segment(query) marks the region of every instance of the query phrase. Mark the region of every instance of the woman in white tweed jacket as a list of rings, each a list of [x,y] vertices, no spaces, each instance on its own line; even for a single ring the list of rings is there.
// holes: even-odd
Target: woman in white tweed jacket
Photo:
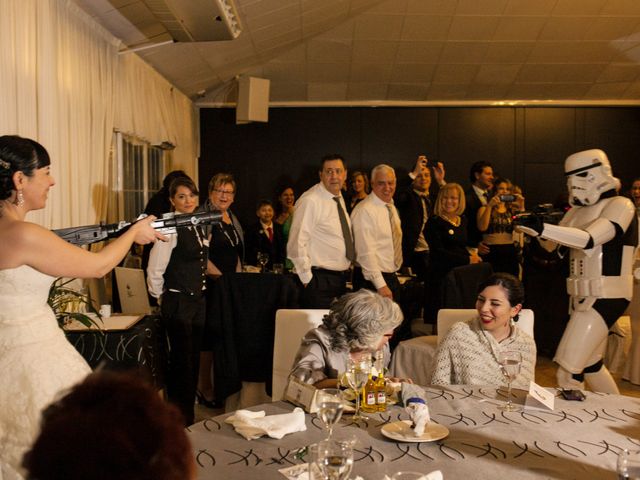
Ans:
[[[517,320],[524,298],[524,290],[520,281],[512,275],[504,273],[496,273],[480,284],[476,307],[479,316],[468,322],[455,323],[439,346],[436,355],[436,361],[431,383],[435,385],[463,384],[484,385],[506,385],[506,380],[502,373],[497,358],[499,351],[520,351],[523,359],[520,373],[512,383],[516,387],[528,389],[529,383],[534,378],[536,355],[536,347],[533,339],[517,327]]]

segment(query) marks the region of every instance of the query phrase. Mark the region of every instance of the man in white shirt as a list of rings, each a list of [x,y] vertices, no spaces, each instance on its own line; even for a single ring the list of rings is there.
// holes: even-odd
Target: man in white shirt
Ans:
[[[396,188],[396,178],[394,169],[387,165],[382,164],[377,166],[372,170],[371,177],[372,193],[355,207],[351,216],[355,241],[357,266],[354,272],[354,290],[361,288],[368,288],[373,289],[383,296],[391,298],[398,292],[399,284],[396,275],[402,264],[402,233],[399,215],[393,203],[393,198]]]
[[[323,157],[319,174],[320,182],[302,194],[296,203],[287,246],[287,255],[294,265],[297,274],[304,287],[301,305],[306,308],[329,308],[332,301],[345,293],[351,263],[355,258],[351,225],[341,193],[347,175],[344,160],[340,155],[334,154]]]

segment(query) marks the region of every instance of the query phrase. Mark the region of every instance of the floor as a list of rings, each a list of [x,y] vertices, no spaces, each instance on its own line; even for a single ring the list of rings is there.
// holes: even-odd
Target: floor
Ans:
[[[556,366],[549,358],[539,356],[537,360],[536,371],[536,383],[542,386],[549,387],[556,387],[556,382],[555,378]],[[635,385],[627,381],[621,379],[619,375],[614,375],[621,394],[640,398],[640,385]],[[195,412],[196,422],[218,415],[225,413],[225,409],[210,409],[200,405],[196,405]],[[268,397],[264,396],[264,401],[269,401]],[[259,385],[253,384],[254,389]]]

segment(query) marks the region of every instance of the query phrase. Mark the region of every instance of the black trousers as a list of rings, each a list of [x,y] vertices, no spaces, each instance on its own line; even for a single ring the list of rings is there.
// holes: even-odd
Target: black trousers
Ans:
[[[429,263],[430,255],[428,250],[418,252],[414,251],[411,256],[408,262],[408,266],[410,266],[413,272],[419,280],[425,282],[427,278],[427,274]]]
[[[169,353],[166,379],[168,400],[180,408],[184,418],[186,426],[194,423],[194,412],[195,394],[197,385],[200,353],[205,319],[205,295],[192,295],[168,291],[163,294],[162,299],[161,311],[167,337]]]
[[[313,277],[307,286],[303,288],[301,299],[302,308],[313,309],[328,309],[333,301],[347,292],[346,283],[349,278],[350,271],[334,271],[312,267]]]

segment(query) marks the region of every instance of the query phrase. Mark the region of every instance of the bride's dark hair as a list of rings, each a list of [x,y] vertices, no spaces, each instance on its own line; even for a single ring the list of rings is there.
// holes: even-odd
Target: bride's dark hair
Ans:
[[[30,177],[34,174],[34,170],[50,165],[50,158],[46,149],[39,143],[33,140],[14,135],[0,136],[0,201],[9,198],[15,188],[13,181],[13,174],[18,171],[22,171],[25,175]]]

